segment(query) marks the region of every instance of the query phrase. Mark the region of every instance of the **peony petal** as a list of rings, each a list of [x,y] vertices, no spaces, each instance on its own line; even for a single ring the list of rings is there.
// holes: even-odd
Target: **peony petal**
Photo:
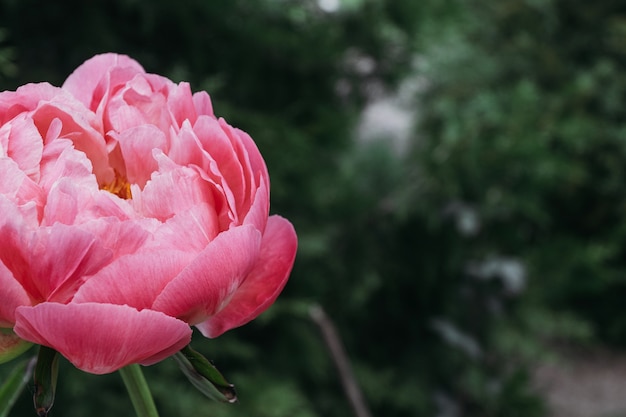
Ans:
[[[245,132],[239,129],[235,128],[233,129],[246,149],[247,153],[251,166],[251,170],[256,176],[257,172],[263,180],[264,179],[267,184],[269,184],[269,174],[266,165],[256,144],[250,136]]]
[[[202,115],[206,115],[214,117],[213,109],[210,97],[205,91],[201,91],[193,94],[193,100],[195,109],[198,116]]]
[[[108,154],[103,134],[102,122],[96,118],[95,114],[87,109],[70,94],[65,91],[58,89],[59,93],[49,101],[40,103],[36,109],[32,112],[31,116],[41,135],[45,140],[45,146],[58,138],[63,138],[71,140],[75,148],[85,154],[91,162],[94,174],[104,183],[111,181],[114,173],[108,163]],[[59,122],[61,127],[59,131]]]
[[[132,202],[137,212],[147,217],[153,217],[163,222],[178,213],[204,203],[210,206],[215,206],[213,194],[213,185],[204,180],[197,171],[187,167],[179,167],[178,169],[164,173],[159,173],[153,176],[140,193],[133,194]]]
[[[54,183],[48,194],[41,226],[48,226],[58,222],[65,224],[80,224],[98,219],[111,218],[110,221],[128,220],[136,216],[127,202],[113,194],[96,188],[95,181],[93,185],[81,186],[71,178],[65,177]]]
[[[237,144],[233,144],[226,133],[222,122],[208,116],[200,116],[193,128],[197,137],[213,163],[210,165],[210,171],[212,178],[222,186],[227,197],[230,206],[233,212],[237,213],[237,202],[244,198],[245,194],[245,184],[244,171],[240,160],[239,162],[236,148]]]
[[[174,251],[170,249],[161,250],[124,256],[92,276],[77,292],[72,301],[77,303],[94,302],[123,305],[124,304],[140,309],[150,308],[165,286],[175,277],[193,260],[195,254],[179,251]]]
[[[7,156],[17,163],[20,169],[34,181],[39,181],[39,164],[42,158],[43,146],[43,140],[32,119],[23,114],[16,117],[10,123],[5,125],[0,128],[0,135],[2,135],[2,131],[6,129],[11,131],[8,136],[7,151]]]
[[[157,170],[157,163],[152,156],[152,149],[159,149],[166,151],[167,142],[164,133],[155,126],[151,125],[143,125],[127,129],[115,137],[118,140],[125,164],[126,177],[130,183],[137,184],[142,188],[150,178],[152,173]]]
[[[94,218],[90,221],[80,225],[81,229],[93,234],[96,238],[100,246],[113,254],[113,259],[135,252],[148,243],[154,231],[160,223],[152,219],[130,220],[119,221],[116,217],[104,217],[102,218]]]
[[[8,158],[0,158],[0,171],[2,174],[2,181],[0,181],[0,194],[8,198],[18,205],[21,206],[30,202],[34,202],[40,211],[43,206],[44,196],[39,186],[21,170],[14,161]]]
[[[190,122],[186,120],[182,123],[180,131],[176,134],[175,138],[172,142],[168,157],[177,164],[183,166],[190,165],[194,165],[206,170],[208,167],[209,162],[200,142],[192,128]]]
[[[181,127],[186,120],[193,124],[197,118],[196,111],[189,83],[185,82],[182,82],[177,85],[172,86],[169,92],[167,101],[168,107],[171,113],[171,117],[176,123],[178,127]]]
[[[16,280],[11,272],[4,264],[0,262],[0,327],[12,327],[15,322],[15,309],[20,306],[25,305],[30,305],[31,301],[27,293],[19,282]]]
[[[263,233],[265,229],[269,213],[269,195],[268,186],[262,178],[261,184],[256,191],[252,205],[249,211],[244,219],[243,224],[253,224],[257,229]]]
[[[252,161],[258,163],[261,159],[262,169],[267,173],[259,152],[249,136],[244,132],[229,125],[225,120],[220,118],[219,121],[220,125],[228,137],[236,154],[236,157],[241,168],[243,175],[236,207],[237,213],[246,213],[251,205],[255,190],[259,184],[258,177],[263,175],[259,171],[260,167],[253,165]],[[231,178],[227,177],[230,187],[234,187],[230,184]],[[266,179],[269,184],[268,178]]]
[[[98,185],[95,178],[92,173],[92,165],[86,155],[74,148],[72,142],[66,139],[58,139],[45,146],[41,163],[41,178],[39,183],[42,188],[47,194],[52,187],[60,178],[67,177],[78,186],[94,189],[98,189]]]
[[[31,83],[20,87],[15,91],[5,91],[0,93],[0,124],[4,124],[16,117],[19,113],[29,112],[33,110],[43,101],[50,101],[55,95],[59,94],[63,91],[57,87],[53,86],[48,83]]]
[[[92,303],[74,304],[43,303],[33,307],[21,307],[17,309],[14,332],[22,338],[35,343],[51,347],[58,351],[79,369],[95,374],[103,374],[113,372],[125,366],[135,363],[149,364],[157,362],[177,352],[190,342],[192,331],[186,323],[159,312],[148,310],[139,311],[128,306]]]
[[[233,228],[218,235],[195,260],[178,275],[173,281],[169,283],[157,298],[152,308],[172,316],[180,318],[192,324],[198,323],[217,311],[239,286],[243,279],[247,276],[257,259],[261,235],[254,227],[248,225]]]
[[[89,198],[89,194],[85,196],[88,189],[76,185],[74,181],[70,178],[65,177],[55,182],[49,191],[43,215],[42,226],[48,226],[56,223],[69,224],[73,224],[80,210],[81,202],[80,200],[86,197]]]
[[[133,79],[126,82],[121,90],[111,97],[107,106],[107,110],[111,124],[111,128],[119,132],[144,124],[153,124],[165,133],[175,124],[167,107],[167,99],[163,91],[174,85],[170,80],[153,74],[137,74]]]
[[[29,224],[20,211],[20,209],[2,195],[0,195],[0,225],[0,262],[11,272],[13,277],[22,285],[29,294],[37,294],[38,292],[29,279],[29,242],[34,233],[30,227],[36,227],[36,224]]]
[[[28,280],[22,283],[37,300],[63,302],[69,301],[86,276],[93,274],[112,260],[113,254],[110,250],[102,247],[94,235],[75,226],[70,226],[57,223],[50,227],[38,229],[30,245]],[[34,288],[26,287],[26,283],[31,284]]]
[[[68,91],[86,106],[94,110],[98,107],[91,107],[94,96],[94,92],[101,81],[113,68],[120,67],[128,67],[135,72],[144,72],[143,68],[134,60],[127,56],[109,53],[94,56],[85,62],[80,66],[67,78],[62,87],[64,90]]]
[[[270,216],[263,239],[258,261],[254,269],[235,293],[229,303],[219,312],[196,326],[206,337],[216,337],[228,330],[245,324],[255,318],[273,303],[285,285],[294,262],[297,246],[297,238],[292,225],[284,218],[277,216]]]
[[[185,211],[179,212],[162,224],[156,232],[154,242],[160,247],[170,247],[195,253],[202,251],[219,233],[218,221],[214,207],[207,204],[200,204]]]

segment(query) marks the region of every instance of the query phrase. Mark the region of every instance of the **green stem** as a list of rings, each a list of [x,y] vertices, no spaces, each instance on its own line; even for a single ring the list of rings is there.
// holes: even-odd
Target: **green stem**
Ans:
[[[120,369],[119,371],[126,387],[138,417],[158,417],[158,413],[151,393],[140,367],[138,364],[133,364]]]

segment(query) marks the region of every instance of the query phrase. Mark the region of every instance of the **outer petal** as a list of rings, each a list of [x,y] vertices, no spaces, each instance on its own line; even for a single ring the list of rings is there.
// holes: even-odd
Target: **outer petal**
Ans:
[[[254,269],[239,288],[230,301],[222,310],[196,327],[207,337],[216,337],[228,330],[245,324],[255,318],[272,304],[285,286],[294,261],[297,247],[297,240],[294,228],[286,219],[278,216],[271,216],[268,221],[258,261]]]
[[[158,312],[150,310],[139,311],[129,306],[91,303],[73,304],[42,303],[34,307],[20,307],[16,313],[15,333],[24,339],[54,348],[78,368],[84,371],[96,374],[110,373],[132,363],[151,364],[170,356],[188,344],[191,338],[191,330],[186,323]]]
[[[15,320],[15,309],[20,306],[25,305],[30,305],[31,303],[29,296],[22,286],[16,281],[11,272],[4,264],[0,262],[0,327],[12,327]]]
[[[193,94],[193,100],[197,115],[205,115],[214,116],[213,109],[210,97],[205,91],[201,91]]]
[[[15,91],[5,91],[0,93],[0,124],[4,124],[15,117],[20,113],[28,112],[35,109],[41,101],[50,101],[55,95],[59,94],[60,89],[47,83],[32,83],[21,86]]]
[[[254,199],[249,211],[244,218],[243,224],[253,224],[256,228],[262,232],[264,232],[268,218],[269,212],[269,198],[268,186],[263,178],[261,183],[255,194]]]
[[[258,254],[260,242],[260,233],[253,226],[240,226],[221,233],[207,246],[203,252],[171,282],[167,285],[163,291],[157,298],[152,308],[158,311],[162,311],[171,316],[178,317],[192,324],[200,322],[217,311],[239,286],[255,264]]]
[[[111,260],[113,254],[99,245],[95,236],[76,227],[57,223],[49,228],[40,228],[34,238],[29,251],[30,261],[30,269],[24,278],[23,286],[29,284],[33,286],[27,289],[33,296],[37,296],[41,300],[63,302],[69,301],[85,276],[94,273]]]

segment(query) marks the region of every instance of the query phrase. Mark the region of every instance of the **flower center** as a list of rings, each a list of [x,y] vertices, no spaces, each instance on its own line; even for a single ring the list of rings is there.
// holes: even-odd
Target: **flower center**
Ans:
[[[131,191],[130,184],[127,179],[116,171],[115,172],[115,178],[112,182],[101,187],[101,189],[105,190],[114,194],[123,199],[132,199],[132,195]]]

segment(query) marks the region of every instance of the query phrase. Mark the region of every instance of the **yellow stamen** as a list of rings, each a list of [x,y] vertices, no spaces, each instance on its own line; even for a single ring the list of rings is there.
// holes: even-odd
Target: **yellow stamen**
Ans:
[[[123,199],[132,199],[132,195],[131,191],[130,184],[127,179],[116,171],[115,172],[115,178],[112,182],[101,187],[101,189],[105,190],[114,194]]]

